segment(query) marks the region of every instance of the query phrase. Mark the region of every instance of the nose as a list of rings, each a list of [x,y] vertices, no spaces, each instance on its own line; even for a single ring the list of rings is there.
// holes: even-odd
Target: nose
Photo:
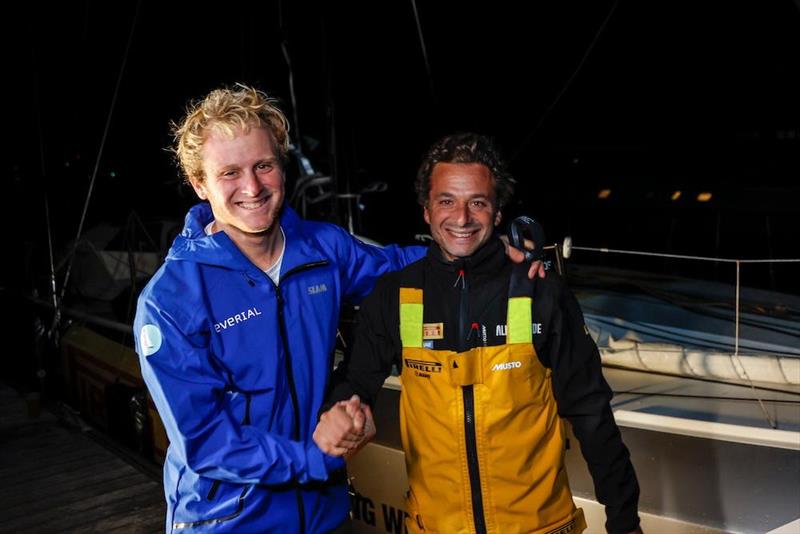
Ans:
[[[471,216],[468,203],[461,203],[457,208],[456,219],[457,223],[462,227],[467,225],[471,221]]]
[[[252,170],[247,170],[242,177],[240,184],[240,188],[241,192],[249,196],[255,197],[259,195],[263,187],[260,181],[256,175]]]

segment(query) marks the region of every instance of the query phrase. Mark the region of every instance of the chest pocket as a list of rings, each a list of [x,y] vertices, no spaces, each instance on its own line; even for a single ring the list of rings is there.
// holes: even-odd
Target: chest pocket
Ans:
[[[452,387],[482,384],[494,391],[496,397],[514,405],[540,404],[548,400],[550,371],[541,365],[532,342],[532,297],[509,297],[507,309],[507,343],[499,346],[480,347],[461,353],[449,351],[436,351],[423,348],[423,290],[414,288],[400,288],[400,331],[404,357],[404,378],[406,382],[417,377],[445,381]]]
[[[550,395],[550,370],[544,367],[539,360],[533,343],[532,330],[533,319],[532,315],[533,303],[531,297],[518,297],[509,297],[507,315],[507,333],[506,344],[501,352],[493,354],[484,365],[484,372],[489,375],[485,380],[494,388],[501,390],[507,389],[513,401],[538,404],[546,402]]]

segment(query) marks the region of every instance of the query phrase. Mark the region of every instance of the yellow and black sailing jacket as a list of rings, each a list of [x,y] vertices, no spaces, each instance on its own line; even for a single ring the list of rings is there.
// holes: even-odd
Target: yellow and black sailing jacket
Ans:
[[[611,392],[602,376],[598,351],[585,329],[577,302],[554,272],[535,282],[506,260],[501,242],[492,240],[472,257],[450,263],[444,261],[434,244],[427,257],[400,272],[385,276],[362,306],[355,344],[348,361],[334,373],[330,403],[356,393],[369,402],[374,399],[394,364],[401,371],[400,425],[410,484],[407,506],[409,532],[474,533],[579,533],[584,527],[582,512],[574,507],[564,467],[564,430],[559,416],[569,418],[594,478],[597,498],[607,506],[609,532],[628,532],[637,526],[638,483],[609,406]]]

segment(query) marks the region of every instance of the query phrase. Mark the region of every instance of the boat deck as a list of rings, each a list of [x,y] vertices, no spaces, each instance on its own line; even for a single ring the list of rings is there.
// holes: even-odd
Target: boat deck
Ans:
[[[0,384],[0,479],[3,483],[0,493],[0,533],[101,532],[154,533],[164,531],[165,506],[158,467],[144,465],[137,467],[123,459],[125,455],[102,444],[92,432],[64,425],[51,413],[44,411],[36,418],[29,417],[27,403],[12,390]]]

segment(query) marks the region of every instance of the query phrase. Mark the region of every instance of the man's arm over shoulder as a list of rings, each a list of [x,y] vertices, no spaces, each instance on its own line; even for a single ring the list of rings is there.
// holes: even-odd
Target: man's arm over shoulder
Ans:
[[[139,356],[143,377],[164,424],[173,450],[190,469],[204,476],[236,483],[280,484],[292,481],[303,482],[328,479],[328,474],[344,466],[342,461],[323,454],[313,442],[294,441],[237,420],[226,402],[232,393],[224,372],[211,353],[209,346],[210,333],[202,327],[202,321],[193,316],[204,306],[192,304],[191,289],[170,286],[189,283],[176,278],[172,284],[160,280],[158,284],[148,286],[140,297],[134,326],[136,349]]]
[[[355,337],[352,349],[334,372],[332,376],[330,391],[324,408],[329,407],[338,401],[345,400],[356,394],[367,404],[372,405],[381,389],[384,381],[391,372],[392,366],[399,358],[400,351],[399,340],[399,316],[398,275],[393,273],[385,276],[379,280],[374,292],[365,299],[358,313]]]
[[[400,270],[404,267],[421,259],[426,254],[427,248],[419,246],[413,246],[403,247],[396,245],[379,246],[366,243],[353,236],[340,227],[330,224],[320,225],[321,231],[318,236],[324,246],[332,246],[335,251],[337,265],[342,275],[344,295],[351,302],[356,303],[360,302],[371,292],[379,278],[386,273]]]
[[[603,376],[599,352],[587,329],[577,300],[561,278],[552,274],[537,284],[544,289],[540,304],[534,312],[548,322],[546,329],[547,335],[542,347],[537,349],[544,364],[552,369],[552,383],[560,415],[569,419],[593,479],[597,499],[606,506],[607,520],[606,528],[611,532],[632,532],[638,527],[639,519],[637,514],[639,486],[627,449],[623,443],[610,406],[612,392]]]

